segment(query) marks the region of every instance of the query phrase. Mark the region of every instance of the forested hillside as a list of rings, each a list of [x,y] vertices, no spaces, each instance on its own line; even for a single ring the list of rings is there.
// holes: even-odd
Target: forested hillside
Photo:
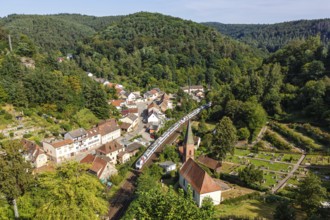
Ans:
[[[119,21],[111,25],[105,30],[86,41],[78,47],[76,57],[79,64],[82,68],[97,75],[125,83],[130,87],[150,88],[156,86],[169,89],[188,84],[189,77],[192,84],[209,84],[215,86],[227,82],[235,80],[235,77],[246,74],[248,70],[257,67],[261,61],[259,51],[229,38],[223,36],[211,28],[192,22],[159,14],[147,13],[136,13],[136,14],[125,16]]]
[[[36,45],[42,52],[56,51],[57,50],[64,52],[71,52],[76,48],[77,42],[93,35],[98,31],[103,29],[116,20],[120,18],[115,16],[99,17],[89,16],[77,14],[40,15],[17,15],[13,14],[1,19],[0,22],[11,34],[13,38],[13,41],[18,41],[21,34],[27,35]]]
[[[223,34],[230,36],[235,39],[239,40],[255,47],[257,47],[270,52],[274,52],[285,45],[289,42],[294,39],[305,39],[312,36],[319,34],[323,43],[328,43],[330,39],[330,19],[322,19],[318,20],[303,20],[288,22],[273,24],[224,24],[216,22],[208,22],[203,24],[213,27]]]
[[[76,112],[84,108],[88,108],[99,118],[109,118],[109,108],[107,103],[105,91],[95,82],[90,79],[83,70],[78,67],[74,61],[67,60],[61,63],[57,62],[57,57],[52,55],[42,55],[35,50],[35,46],[28,37],[25,36],[20,38],[18,43],[15,43],[13,52],[8,51],[7,32],[1,29],[0,31],[0,103],[9,103],[22,110],[29,110],[36,109],[37,112],[50,114],[59,118],[70,118]]]

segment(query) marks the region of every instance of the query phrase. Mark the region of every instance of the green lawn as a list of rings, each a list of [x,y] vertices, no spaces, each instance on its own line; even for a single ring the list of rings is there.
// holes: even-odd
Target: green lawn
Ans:
[[[273,214],[275,210],[276,204],[270,204],[262,202],[258,200],[247,200],[243,201],[240,201],[239,204],[221,204],[217,206],[216,207],[216,213],[214,217],[219,218],[232,215],[246,217],[251,218],[255,218],[257,217],[267,219],[273,219]]]
[[[303,164],[308,163],[312,165],[330,165],[330,156],[314,155],[307,155],[302,163]]]

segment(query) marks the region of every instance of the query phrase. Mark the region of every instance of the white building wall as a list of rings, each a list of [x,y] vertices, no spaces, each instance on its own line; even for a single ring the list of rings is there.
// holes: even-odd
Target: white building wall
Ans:
[[[101,137],[101,145],[102,145],[111,141],[120,137],[121,135],[121,130],[120,128],[112,132]]]
[[[216,205],[220,204],[221,200],[221,191],[217,191],[208,193],[202,194],[201,195],[197,192],[191,187],[190,187],[193,192],[193,196],[194,200],[200,208],[202,204],[204,198],[209,197],[213,200],[213,204]],[[188,184],[188,182],[184,180],[184,179],[180,174],[179,180],[179,184],[186,192]]]
[[[36,159],[35,163],[34,164],[36,168],[38,168],[42,166],[46,165],[47,161],[47,157],[46,154],[40,154]]]

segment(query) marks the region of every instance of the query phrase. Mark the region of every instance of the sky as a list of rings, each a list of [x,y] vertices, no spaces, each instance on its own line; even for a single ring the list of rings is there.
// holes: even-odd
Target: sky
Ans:
[[[141,11],[156,12],[198,22],[203,22],[212,21],[224,23],[242,23],[246,24],[255,23],[274,23],[304,19],[330,18],[330,0],[0,0],[0,18],[12,14],[45,14],[68,13],[75,13],[98,16],[119,15],[126,15]]]

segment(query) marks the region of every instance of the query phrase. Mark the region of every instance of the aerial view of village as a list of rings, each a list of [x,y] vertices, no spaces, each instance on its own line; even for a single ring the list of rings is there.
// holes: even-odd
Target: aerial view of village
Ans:
[[[129,1],[117,2],[101,0],[97,5],[85,0],[80,3],[62,1],[42,3],[35,0],[23,3],[16,0],[1,5],[0,14],[0,219],[81,220],[154,219],[203,220],[210,219],[233,220],[317,220],[330,219],[330,21],[329,16],[330,4],[325,0],[306,1],[269,1],[265,3],[255,0],[249,2],[180,0],[176,1]]]

